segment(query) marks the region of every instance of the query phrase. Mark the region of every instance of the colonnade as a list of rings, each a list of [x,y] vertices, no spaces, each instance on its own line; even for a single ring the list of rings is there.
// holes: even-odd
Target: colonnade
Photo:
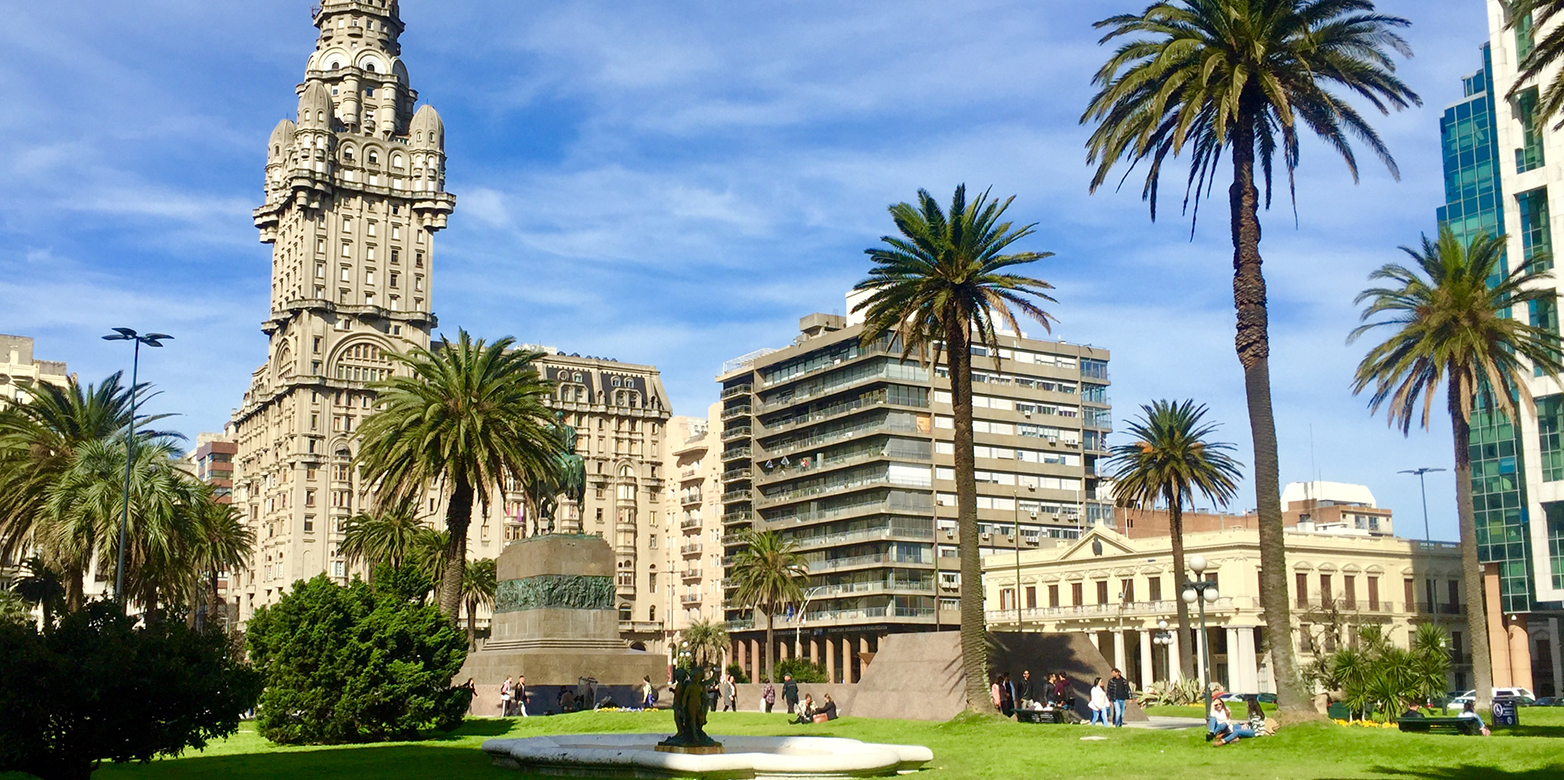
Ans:
[[[869,634],[852,633],[796,636],[792,631],[778,631],[775,636],[776,646],[773,650],[773,663],[801,658],[823,667],[830,682],[855,683],[861,679],[864,664],[858,654],[871,652],[878,644],[877,636]],[[739,664],[752,681],[760,682],[764,660],[764,638],[735,639],[730,650],[733,662]]]

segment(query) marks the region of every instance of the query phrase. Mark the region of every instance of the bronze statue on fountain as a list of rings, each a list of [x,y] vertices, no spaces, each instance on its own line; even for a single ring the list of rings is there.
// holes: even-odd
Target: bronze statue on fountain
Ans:
[[[700,753],[722,753],[723,747],[704,732],[707,719],[707,689],[717,681],[718,670],[714,670],[711,678],[705,678],[703,666],[693,665],[689,667],[677,667],[674,672],[674,693],[672,706],[676,728],[675,734],[657,744],[656,749],[661,752]]]

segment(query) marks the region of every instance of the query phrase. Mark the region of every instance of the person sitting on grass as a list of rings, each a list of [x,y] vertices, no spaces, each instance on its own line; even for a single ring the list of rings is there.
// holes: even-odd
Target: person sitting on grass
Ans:
[[[1210,722],[1210,739],[1214,740],[1213,746],[1222,746],[1244,738],[1249,738],[1257,735],[1251,725],[1246,721],[1233,717],[1225,702],[1221,700],[1213,701]]]
[[[827,720],[835,720],[838,716],[838,711],[837,706],[830,694],[826,694],[822,697],[824,702],[818,714],[825,716]]]
[[[1464,705],[1462,712],[1457,717],[1461,719],[1474,719],[1481,725],[1481,729],[1480,733],[1484,736],[1491,736],[1490,730],[1483,721],[1480,715],[1475,709],[1475,701],[1467,701]]]
[[[793,723],[805,724],[812,723],[815,710],[814,702],[811,695],[805,694],[802,701],[797,710],[797,717]]]

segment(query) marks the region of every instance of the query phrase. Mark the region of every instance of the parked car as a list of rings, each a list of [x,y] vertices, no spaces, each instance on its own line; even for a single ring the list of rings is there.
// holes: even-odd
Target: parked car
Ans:
[[[1534,702],[1532,706],[1544,707],[1551,706],[1564,706],[1564,700],[1556,697],[1541,697]]]
[[[1529,689],[1518,687],[1493,688],[1492,698],[1506,700],[1517,706],[1530,706],[1538,700]],[[1451,699],[1446,705],[1446,710],[1459,710],[1464,708],[1465,704],[1473,700],[1476,694],[1475,689],[1463,692]]]

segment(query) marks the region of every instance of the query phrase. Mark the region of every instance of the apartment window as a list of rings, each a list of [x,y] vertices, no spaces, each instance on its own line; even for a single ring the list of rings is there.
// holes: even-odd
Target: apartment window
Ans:
[[[1521,220],[1520,232],[1522,239],[1523,257],[1534,271],[1549,271],[1553,266],[1551,247],[1550,215],[1546,186],[1518,194],[1516,198]]]
[[[322,254],[326,252],[326,239],[322,238],[318,238],[316,246],[316,252]]]
[[[1535,47],[1534,32],[1534,22],[1532,14],[1528,12],[1514,20],[1515,37],[1517,57],[1517,61],[1524,61],[1531,53]]]
[[[351,282],[351,266],[345,265],[340,266],[340,281],[345,282]]]
[[[351,242],[343,242],[341,252],[342,257],[351,257],[352,254],[351,249]]]
[[[1308,607],[1308,578],[1306,573],[1302,572],[1295,573],[1295,592],[1296,605],[1300,607]]]
[[[391,228],[391,238],[394,240],[400,239],[400,226],[393,224]],[[401,158],[398,157],[394,159],[395,167],[401,167]]]
[[[339,288],[339,302],[345,304],[349,302],[350,290],[343,288]]]
[[[389,286],[396,289],[399,285],[399,273],[393,271],[389,273]]]
[[[1072,600],[1072,604],[1076,606],[1080,606],[1084,605],[1083,588],[1083,584],[1079,582],[1071,584]]]
[[[371,285],[375,285],[375,273],[373,269],[368,269],[370,270],[366,270],[366,284]]]
[[[1343,575],[1343,600],[1344,604],[1347,609],[1356,609],[1356,601],[1355,576],[1351,575]]]
[[[1121,579],[1120,584],[1120,601],[1131,603],[1135,602],[1134,579]]]
[[[1111,603],[1109,599],[1109,584],[1107,580],[1096,582],[1097,600],[1098,604],[1107,604]]]
[[[376,258],[376,253],[375,255],[376,247],[370,246],[366,248],[366,259],[369,261],[374,261]]]
[[[424,253],[418,250],[415,254],[415,268],[424,268]]]
[[[352,223],[350,218],[344,217],[342,223],[342,232],[347,233],[352,232]],[[348,150],[348,156],[351,160],[351,150]]]
[[[307,515],[303,517],[303,532],[313,532],[314,528],[314,520],[313,516]]]
[[[1037,590],[1035,586],[1027,586],[1025,589],[1025,607],[1028,609],[1037,609]]]
[[[1453,613],[1458,612],[1458,607],[1461,602],[1460,595],[1460,580],[1449,580],[1447,583],[1447,591],[1449,611]]]
[[[423,291],[423,276],[419,275],[415,275],[414,288],[415,291]]]
[[[374,220],[367,223],[367,235],[372,236],[377,236],[377,224]],[[371,163],[376,162],[375,154],[371,153],[369,161]]]
[[[1516,98],[1517,113],[1522,127],[1522,147],[1515,150],[1516,167],[1519,174],[1542,167],[1545,163],[1542,139],[1537,114],[1538,90],[1534,87],[1519,94]]]
[[[1405,611],[1412,612],[1417,610],[1415,594],[1415,585],[1413,579],[1409,578],[1404,579],[1404,595]]]
[[[307,490],[305,497],[305,507],[311,507],[315,506],[315,490]]]
[[[1148,596],[1149,600],[1154,602],[1162,600],[1162,593],[1161,588],[1162,582],[1160,576],[1148,577]]]
[[[1379,581],[1377,577],[1370,576],[1366,578],[1368,606],[1371,611],[1377,611],[1379,608],[1379,598],[1378,585]]]
[[[1048,599],[1050,608],[1056,608],[1060,606],[1059,599],[1059,585],[1048,585]]]
[[[1544,332],[1549,353],[1555,360],[1559,360],[1560,331],[1557,300],[1556,296],[1543,299],[1528,301],[1528,309],[1530,324]],[[1534,376],[1541,376],[1546,373],[1541,365],[1534,365]]]
[[[310,414],[310,430],[314,431],[318,429],[318,414]]]
[[[325,272],[326,267],[324,263],[317,263],[315,266],[315,278],[324,279],[326,275]]]
[[[1321,574],[1319,577],[1321,593],[1321,605],[1327,608],[1331,606],[1332,598],[1332,577],[1328,574]]]
[[[312,352],[319,354],[321,352],[323,341],[322,337],[317,336],[312,338]]]
[[[1424,580],[1426,603],[1425,611],[1432,612],[1437,611],[1438,603],[1436,581],[1430,578]]]
[[[647,587],[648,593],[655,593],[655,591],[657,576],[656,572],[648,572],[647,577]]]

